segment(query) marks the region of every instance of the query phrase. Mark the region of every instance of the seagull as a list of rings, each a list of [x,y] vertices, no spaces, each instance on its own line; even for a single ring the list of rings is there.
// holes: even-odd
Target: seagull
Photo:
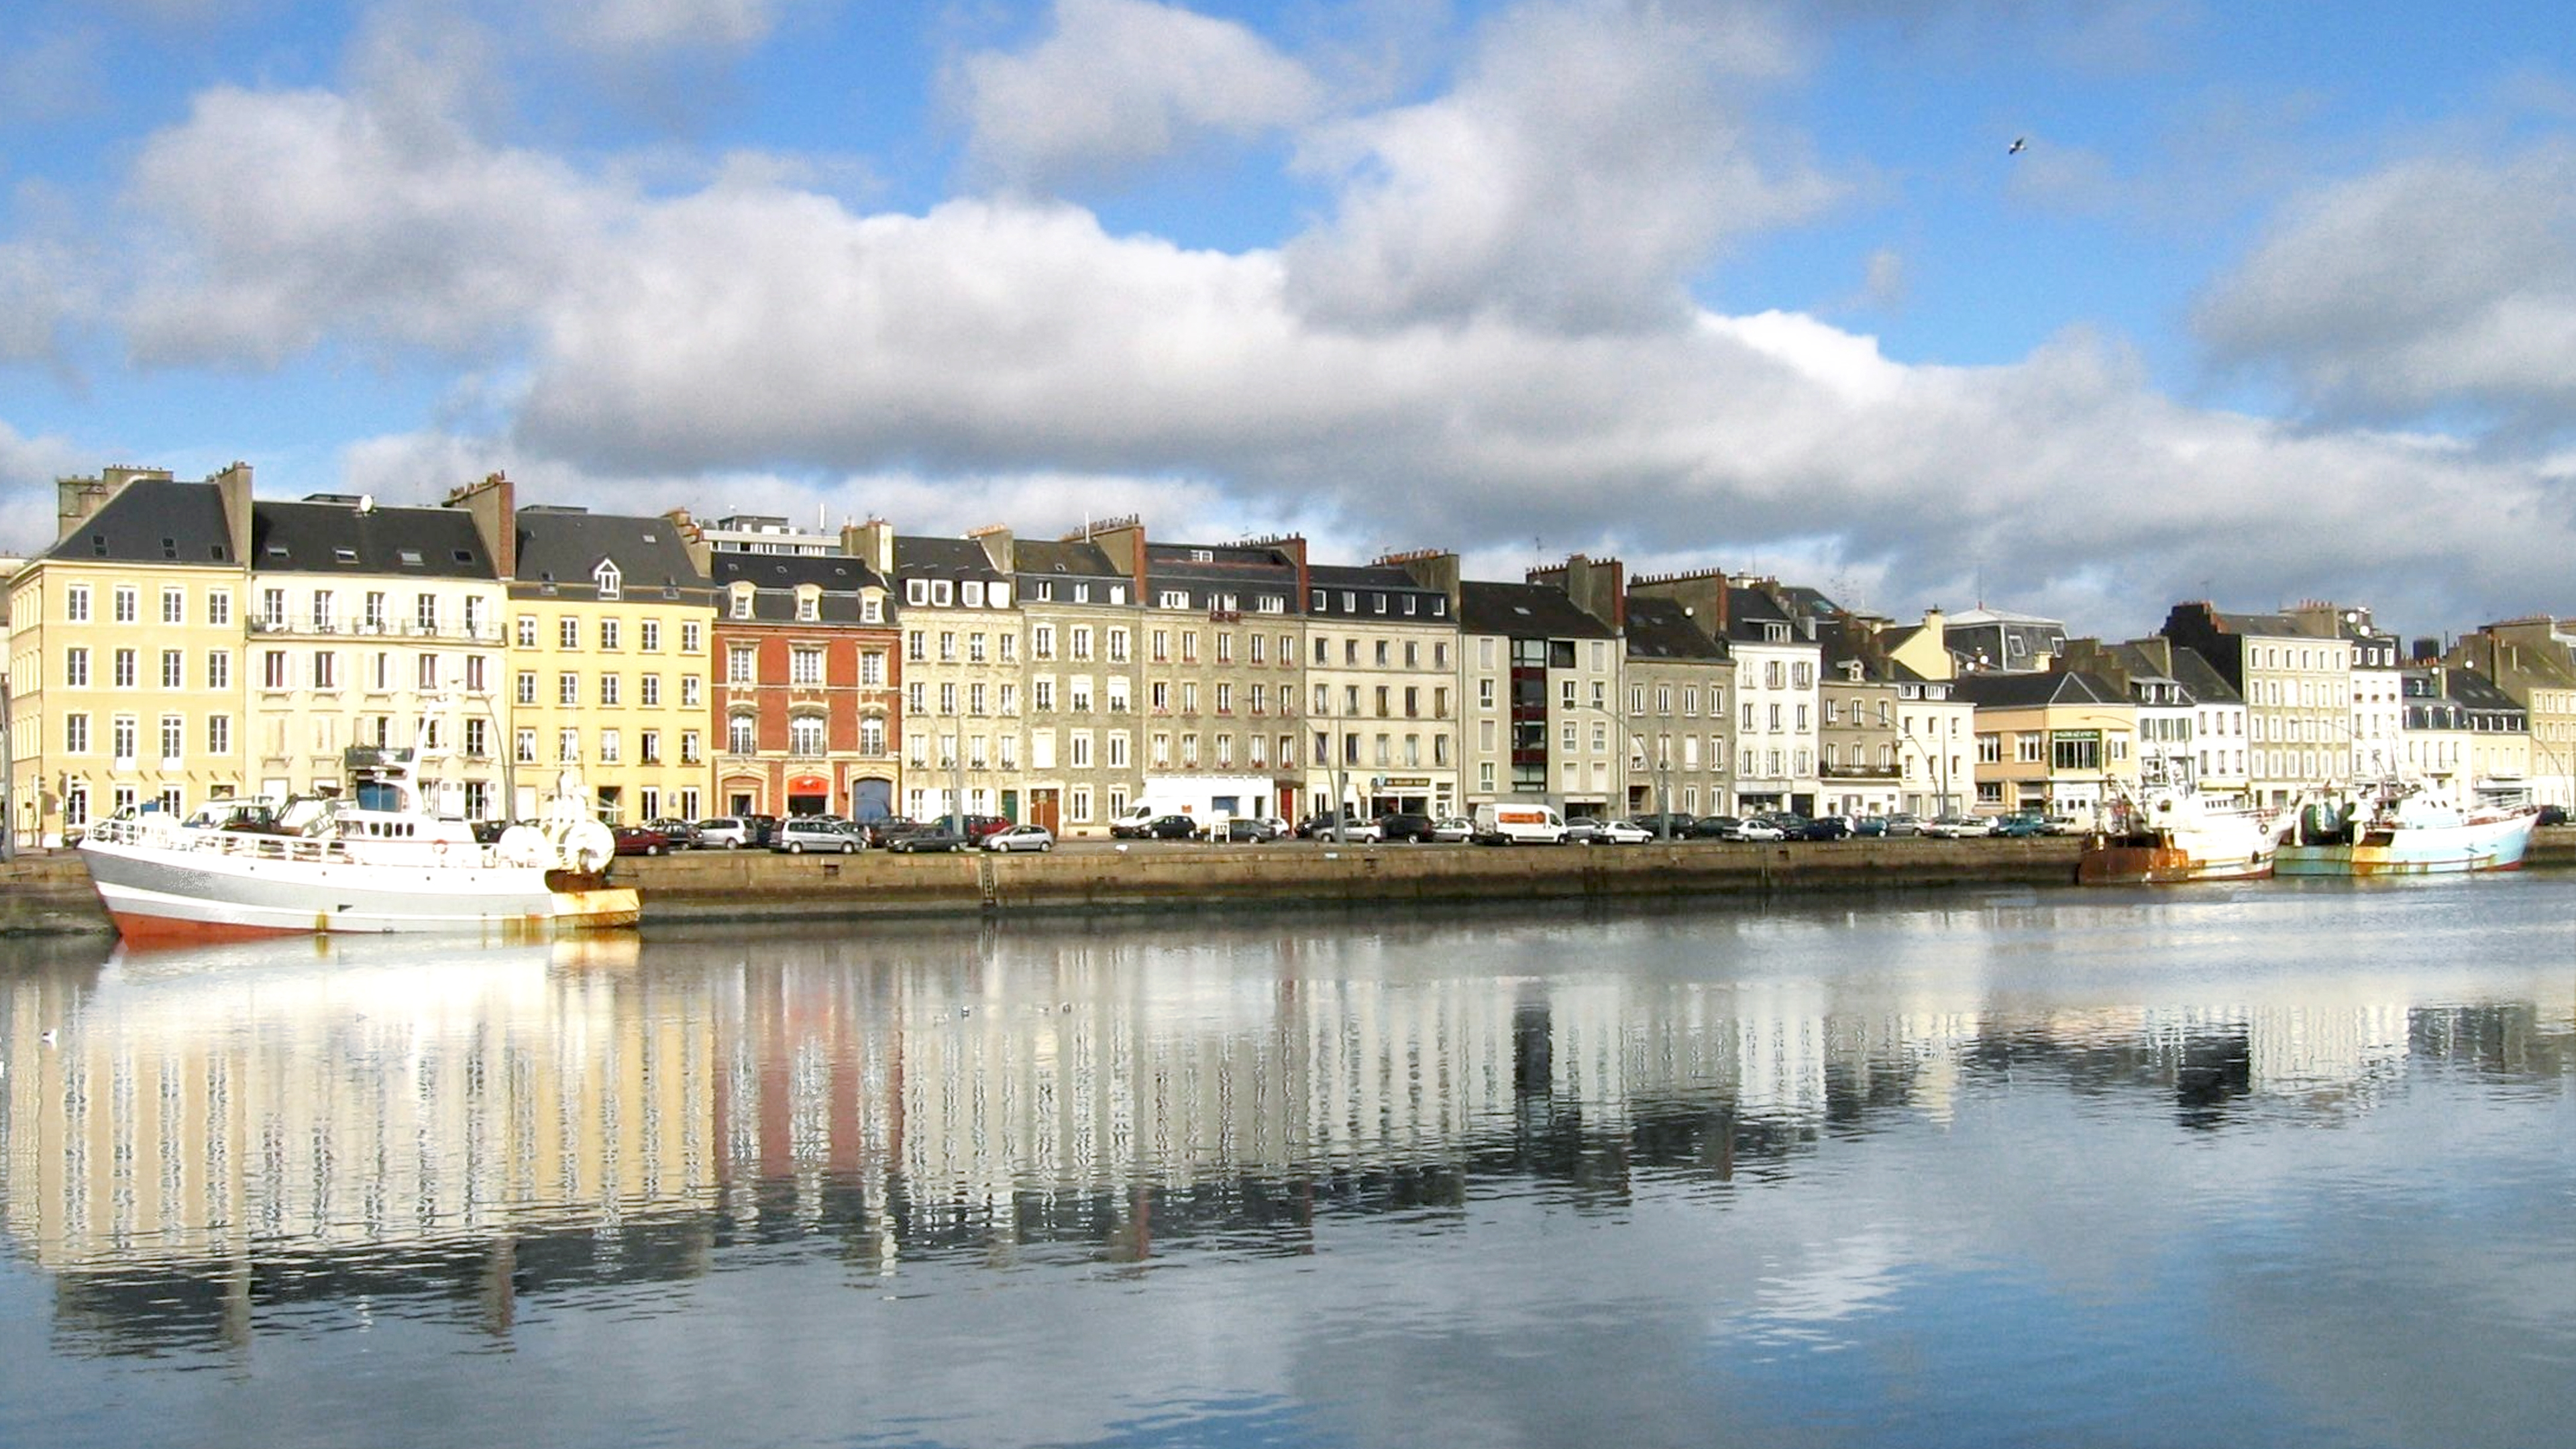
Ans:
[[[2016,137],[2007,148],[2007,155],[2017,155],[2026,149],[2026,137]]]

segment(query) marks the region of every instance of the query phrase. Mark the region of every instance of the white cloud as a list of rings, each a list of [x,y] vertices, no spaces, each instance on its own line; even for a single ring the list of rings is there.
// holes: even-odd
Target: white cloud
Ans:
[[[1009,183],[1038,189],[1127,172],[1213,138],[1252,136],[1307,119],[1320,104],[1320,88],[1306,70],[1246,27],[1147,0],[1057,0],[1053,32],[1022,53],[980,52],[961,59],[952,79],[955,103],[969,124],[968,153],[975,166]]]
[[[70,442],[57,436],[24,436],[4,420],[0,420],[0,554],[30,556],[52,546],[56,539],[56,500],[53,484],[57,478],[95,470],[95,464],[86,465]]]
[[[1746,12],[1703,14],[1601,3],[1546,4],[1518,8],[1495,21],[1467,75],[1451,93],[1426,103],[1326,127],[1303,142],[1302,165],[1342,190],[1333,219],[1286,249],[1292,296],[1303,312],[1338,325],[1372,327],[1489,316],[1575,332],[1677,323],[1687,311],[1684,283],[1728,239],[1809,216],[1835,194],[1829,181],[1759,137],[1742,104],[1748,88],[1787,65],[1786,41]]]
[[[270,366],[335,335],[365,347],[412,347],[471,352],[518,325],[598,244],[611,207],[597,188],[556,161],[528,152],[490,150],[434,125],[401,128],[363,103],[322,91],[256,92],[219,87],[198,97],[186,123],[151,137],[134,167],[125,202],[146,228],[124,239],[145,260],[124,318],[135,355],[147,362]]]
[[[2214,285],[2198,312],[2198,330],[2223,362],[2283,368],[2310,402],[2327,409],[2401,418],[2456,405],[2543,416],[2563,426],[2576,402],[2576,145],[2543,145],[2490,163],[2459,156],[2403,162],[2293,200],[2240,268]]]
[[[767,39],[777,21],[773,0],[565,0],[556,6],[553,23],[558,35],[577,47],[607,56],[623,57],[697,49],[746,50]]]

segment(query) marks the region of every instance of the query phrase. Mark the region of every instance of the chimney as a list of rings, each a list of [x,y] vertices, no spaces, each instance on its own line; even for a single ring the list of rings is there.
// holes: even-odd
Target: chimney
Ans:
[[[842,549],[845,554],[862,560],[881,577],[892,582],[894,569],[894,535],[889,521],[872,515],[864,524],[844,525],[842,532]]]
[[[140,480],[169,481],[172,475],[166,470],[110,465],[97,477],[58,477],[58,541],[69,536],[75,529],[116,497],[130,483]]]
[[[1110,560],[1131,578],[1137,600],[1143,601],[1149,597],[1149,579],[1146,534],[1140,517],[1116,521],[1089,534],[1087,540],[1099,547]]]
[[[229,547],[234,561],[246,563],[251,560],[253,519],[253,468],[245,462],[235,461],[210,480],[216,487],[223,511]]]
[[[689,510],[683,507],[669,510],[664,516],[672,525],[698,574],[712,579],[712,544],[706,537],[704,529],[695,521]]]
[[[969,531],[968,537],[981,545],[991,566],[1004,574],[1015,573],[1015,541],[1013,532],[1007,525],[995,524]]]
[[[494,562],[498,578],[505,582],[517,578],[517,557],[515,514],[515,484],[498,470],[481,481],[451,490],[444,506],[466,508],[487,554]]]
[[[1454,551],[1427,551],[1405,556],[1397,562],[1415,582],[1423,587],[1442,591],[1448,599],[1448,613],[1453,622],[1461,618],[1462,599],[1460,558]]]

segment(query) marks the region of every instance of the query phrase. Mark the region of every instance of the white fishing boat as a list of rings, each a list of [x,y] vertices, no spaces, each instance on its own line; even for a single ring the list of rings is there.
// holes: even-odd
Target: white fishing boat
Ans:
[[[2273,816],[2237,801],[2215,798],[2189,789],[2161,788],[2114,800],[2102,829],[2089,835],[2078,863],[2077,880],[2087,884],[2151,884],[2262,878],[2273,874],[2278,850],[2291,822],[2287,811]]]
[[[2314,794],[2297,810],[2296,831],[2277,854],[2278,875],[2327,876],[2452,873],[2516,869],[2521,865],[2538,818],[2538,808],[2524,800],[2465,803],[2428,780],[2384,781],[2357,791],[2339,790]]]
[[[346,752],[347,789],[337,797],[297,800],[273,807],[256,801],[184,822],[154,810],[123,814],[94,826],[80,847],[102,903],[125,940],[136,943],[186,943],[293,934],[423,932],[478,934],[491,940],[543,940],[567,932],[633,927],[641,906],[633,888],[609,886],[604,873],[614,854],[613,836],[586,810],[577,778],[568,776],[540,822],[511,826],[489,845],[478,842],[468,822],[435,817],[421,803],[414,750],[359,747]]]

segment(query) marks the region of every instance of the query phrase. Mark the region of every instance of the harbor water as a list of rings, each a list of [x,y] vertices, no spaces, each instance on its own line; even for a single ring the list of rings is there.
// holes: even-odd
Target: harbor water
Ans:
[[[2576,1431],[2576,878],[2544,875],[2095,891],[2014,889],[1650,910],[1529,910],[685,933],[477,951],[398,940],[128,956],[92,944],[0,944],[0,1443],[719,1445],[2543,1445]]]

